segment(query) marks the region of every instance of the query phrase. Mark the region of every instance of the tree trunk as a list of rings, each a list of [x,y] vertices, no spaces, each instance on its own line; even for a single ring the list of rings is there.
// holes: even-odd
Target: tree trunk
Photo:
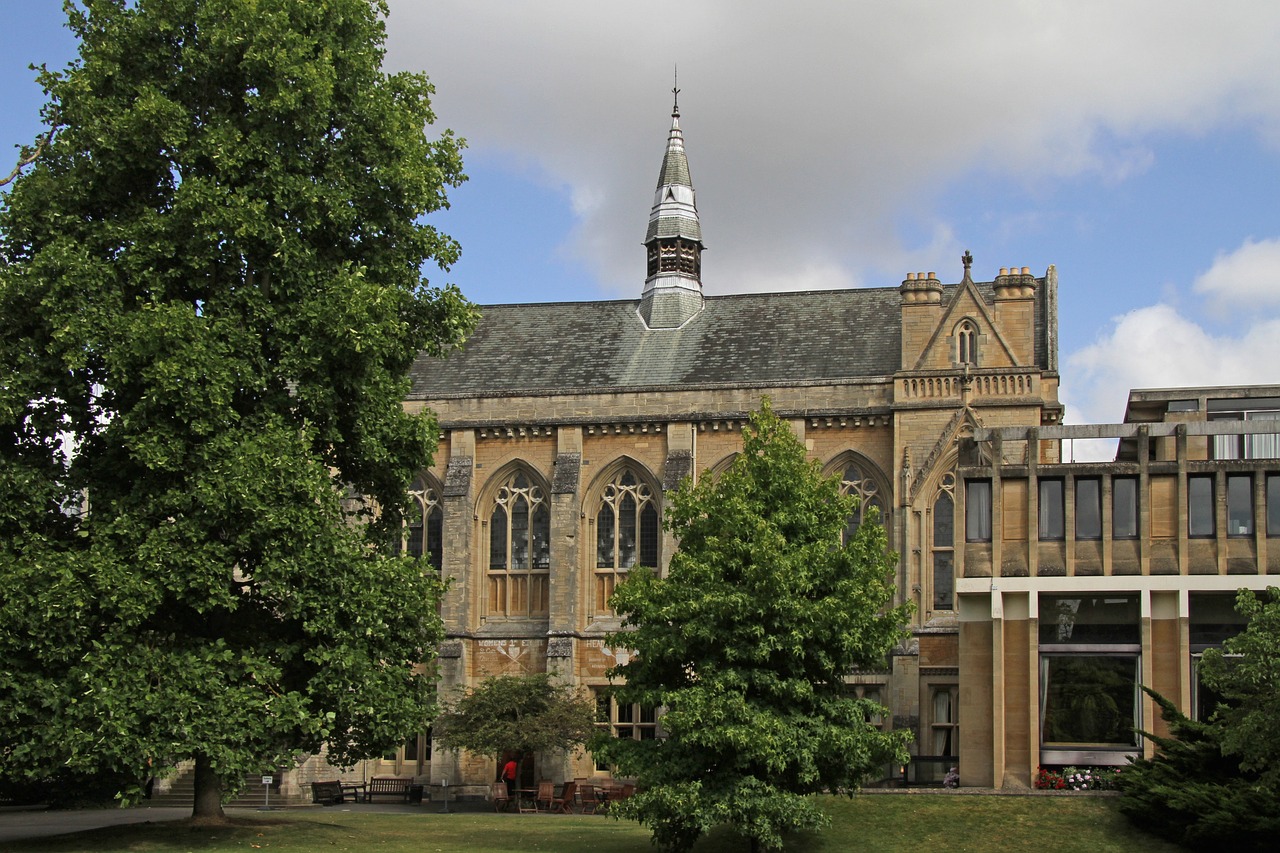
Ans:
[[[194,800],[192,818],[196,820],[219,821],[226,820],[222,805],[222,779],[214,772],[209,757],[201,754],[195,757]]]

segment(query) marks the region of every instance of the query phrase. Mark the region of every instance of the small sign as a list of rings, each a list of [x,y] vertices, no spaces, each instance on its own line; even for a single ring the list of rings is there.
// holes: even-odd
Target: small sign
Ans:
[[[261,777],[261,783],[265,786],[270,786],[273,782],[273,776],[269,775],[265,775]]]

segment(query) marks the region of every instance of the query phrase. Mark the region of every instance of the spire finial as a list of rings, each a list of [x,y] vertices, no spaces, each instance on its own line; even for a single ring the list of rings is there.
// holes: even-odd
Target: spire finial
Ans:
[[[973,257],[970,251],[966,249],[962,257],[962,261],[964,270],[964,281],[971,281],[971,267],[973,263]]]
[[[678,64],[674,71],[674,83],[672,91],[673,95],[673,117],[679,117],[678,98],[680,91],[678,84]]]

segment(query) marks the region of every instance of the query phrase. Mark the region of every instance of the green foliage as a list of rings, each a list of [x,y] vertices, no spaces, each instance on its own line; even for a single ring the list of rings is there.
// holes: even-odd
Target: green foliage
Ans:
[[[1258,773],[1243,769],[1238,759],[1224,753],[1224,739],[1229,732],[1218,722],[1208,723],[1191,720],[1177,710],[1173,703],[1146,687],[1143,688],[1160,705],[1162,718],[1170,725],[1170,737],[1143,734],[1154,741],[1159,751],[1153,759],[1137,759],[1118,777],[1117,786],[1124,794],[1120,809],[1133,822],[1146,830],[1193,849],[1270,849],[1280,828],[1280,791],[1263,781]]]
[[[483,755],[496,755],[508,750],[515,750],[525,754],[581,747],[595,732],[595,706],[589,697],[569,686],[555,684],[546,673],[519,676],[501,676],[487,679],[478,687],[468,691],[437,718],[433,731],[437,742],[451,749],[463,749]]]
[[[1222,727],[1222,750],[1228,755],[1238,758],[1242,770],[1260,774],[1261,780],[1273,790],[1280,791],[1280,588],[1270,587],[1263,598],[1248,590],[1239,590],[1235,609],[1249,621],[1243,633],[1225,641],[1223,650],[1209,649],[1203,655],[1199,672],[1203,683],[1218,693],[1223,700],[1212,719]]]
[[[882,733],[867,721],[885,709],[846,694],[842,679],[853,669],[883,667],[909,614],[908,606],[892,607],[894,557],[879,523],[864,523],[846,545],[840,539],[856,499],[840,495],[837,481],[823,478],[787,425],[772,412],[767,400],[743,433],[744,449],[727,472],[693,486],[687,482],[675,493],[665,522],[681,543],[665,578],[635,570],[614,595],[611,605],[625,617],[625,630],[609,638],[615,646],[634,648],[635,655],[611,674],[626,683],[616,690],[618,701],[665,708],[662,739],[641,741],[600,739],[591,749],[625,776],[636,778],[641,792],[620,804],[616,812],[649,825],[656,843],[668,850],[687,850],[702,833],[721,823],[768,849],[781,846],[783,832],[822,826],[825,816],[808,795],[820,791],[851,791],[890,762],[904,760],[908,731]]]
[[[125,795],[136,795],[150,768],[194,756],[226,784],[324,744],[341,763],[382,751],[428,723],[434,689],[414,668],[430,658],[442,634],[435,606],[442,587],[423,561],[382,554],[383,528],[398,525],[408,482],[430,459],[439,435],[431,417],[403,412],[407,369],[418,352],[445,353],[474,327],[475,311],[453,287],[429,288],[419,271],[425,261],[452,264],[459,247],[420,218],[446,204],[445,189],[462,181],[460,143],[448,134],[428,140],[431,86],[422,75],[382,73],[385,2],[367,0],[85,0],[66,6],[81,58],[61,73],[41,73],[55,136],[0,202],[0,605],[0,765],[9,777],[93,772],[134,780]],[[367,506],[384,510],[371,526]]]

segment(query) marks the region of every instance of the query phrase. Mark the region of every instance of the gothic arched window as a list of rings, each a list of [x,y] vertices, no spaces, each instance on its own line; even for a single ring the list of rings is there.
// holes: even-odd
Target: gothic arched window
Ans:
[[[652,491],[629,469],[622,469],[604,488],[595,515],[596,539],[596,562],[593,610],[597,613],[611,613],[608,603],[617,582],[624,578],[629,570],[637,565],[657,569],[659,559],[659,512]]]
[[[438,491],[424,475],[419,474],[414,480],[409,489],[411,504],[404,521],[403,536],[394,542],[394,553],[405,553],[413,557],[427,557],[430,564],[438,571],[442,569],[443,531],[443,511]]]
[[[497,489],[489,517],[488,610],[489,614],[515,616],[542,615],[548,614],[550,519],[550,512],[543,489],[522,472],[515,472]]]
[[[932,509],[932,536],[930,549],[932,582],[932,610],[954,610],[954,550],[955,506],[954,497],[955,479],[953,474],[947,473],[939,487]]]
[[[978,349],[979,337],[976,325],[971,321],[966,319],[958,325],[956,335],[957,357],[957,363],[978,366]]]
[[[869,476],[859,464],[851,462],[845,466],[841,476],[840,490],[842,494],[853,494],[859,498],[858,505],[850,517],[841,540],[846,544],[852,540],[861,524],[869,517],[871,508],[875,507],[878,514],[878,523],[885,526],[887,522],[882,501],[879,495],[879,487],[875,479]]]

